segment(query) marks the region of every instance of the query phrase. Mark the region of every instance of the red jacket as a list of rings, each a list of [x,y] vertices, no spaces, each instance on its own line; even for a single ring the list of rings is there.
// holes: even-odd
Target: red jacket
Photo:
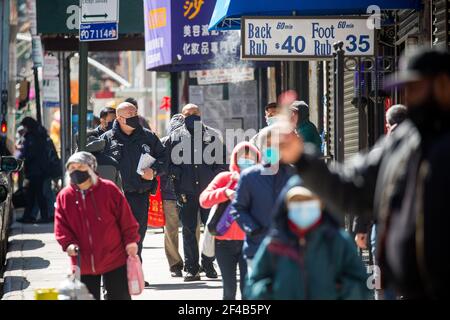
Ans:
[[[69,244],[75,244],[80,248],[81,270],[81,275],[97,275],[106,273],[122,266],[126,263],[127,256],[125,248],[127,244],[139,241],[140,237],[138,233],[139,226],[131,211],[125,197],[113,182],[99,178],[96,184],[84,192],[73,184],[64,188],[57,196],[55,212],[55,236],[65,252]],[[72,258],[72,264],[76,266],[76,258]]]
[[[237,164],[237,153],[244,148],[248,148],[257,154],[258,162],[260,161],[260,151],[249,142],[240,142],[233,150],[230,161],[230,171],[219,173],[208,186],[200,195],[199,200],[200,206],[207,209],[212,207],[216,204],[224,202],[228,200],[225,191],[228,189],[235,190],[239,177],[240,169]],[[245,240],[245,234],[235,220],[226,233],[221,236],[216,236],[216,239],[221,240]],[[231,181],[234,177],[235,181]]]

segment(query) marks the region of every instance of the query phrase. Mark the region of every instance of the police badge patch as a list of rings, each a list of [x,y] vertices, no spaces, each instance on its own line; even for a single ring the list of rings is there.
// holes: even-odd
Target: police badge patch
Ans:
[[[149,146],[145,144],[143,144],[142,146],[142,150],[143,149],[145,153],[150,153],[150,151],[151,151]]]

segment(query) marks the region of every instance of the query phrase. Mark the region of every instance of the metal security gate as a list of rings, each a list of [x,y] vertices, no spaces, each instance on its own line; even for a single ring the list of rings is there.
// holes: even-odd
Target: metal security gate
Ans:
[[[450,0],[433,0],[432,3],[432,46],[446,47],[450,50]]]

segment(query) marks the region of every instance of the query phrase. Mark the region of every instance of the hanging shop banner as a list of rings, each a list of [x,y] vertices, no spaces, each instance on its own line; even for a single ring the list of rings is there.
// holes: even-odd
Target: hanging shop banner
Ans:
[[[191,0],[181,1],[159,0],[145,0],[144,4],[146,63],[147,70],[168,64],[196,64],[209,63],[220,56],[225,57],[216,61],[221,62],[225,59],[238,59],[239,37],[237,31],[209,31],[208,26],[217,0]]]
[[[368,21],[367,17],[356,17],[348,18],[344,17],[328,18],[306,17],[243,17],[241,30],[242,46],[242,59],[257,60],[274,60],[324,58],[331,58],[334,51],[333,44],[342,40],[344,44],[345,56],[374,56],[375,30]]]
[[[43,107],[59,107],[60,103],[59,77],[59,63],[58,58],[51,54],[47,54],[44,56],[43,75],[43,85],[42,89],[43,93]]]
[[[254,69],[252,68],[247,67],[243,68],[221,69],[201,70],[196,72],[197,83],[200,85],[204,85],[224,83],[231,83],[254,80]]]

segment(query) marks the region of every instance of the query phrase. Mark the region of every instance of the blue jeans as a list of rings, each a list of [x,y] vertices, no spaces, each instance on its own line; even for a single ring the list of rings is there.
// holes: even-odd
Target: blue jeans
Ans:
[[[219,240],[215,239],[215,252],[218,264],[221,272],[223,285],[223,300],[235,300],[237,285],[237,266],[239,266],[240,274],[240,287],[241,295],[243,298],[244,285],[247,269],[246,262],[242,254],[243,241],[235,240]]]
[[[43,190],[42,188],[43,195],[47,202],[47,208],[48,213],[47,217],[50,218],[54,217],[54,206],[56,199],[55,193],[53,191],[51,187],[52,178],[47,178],[49,179],[44,180],[43,185]],[[39,207],[38,203],[35,202],[35,203],[31,211],[31,216],[33,219],[37,219],[39,211]],[[41,213],[41,218],[46,217],[44,216],[46,215]]]
[[[385,288],[380,290],[375,289],[375,300],[396,300],[396,296],[395,291],[389,288]],[[373,263],[376,267],[378,263],[377,258],[377,225],[373,224],[372,228],[371,237],[371,250],[373,259]]]

